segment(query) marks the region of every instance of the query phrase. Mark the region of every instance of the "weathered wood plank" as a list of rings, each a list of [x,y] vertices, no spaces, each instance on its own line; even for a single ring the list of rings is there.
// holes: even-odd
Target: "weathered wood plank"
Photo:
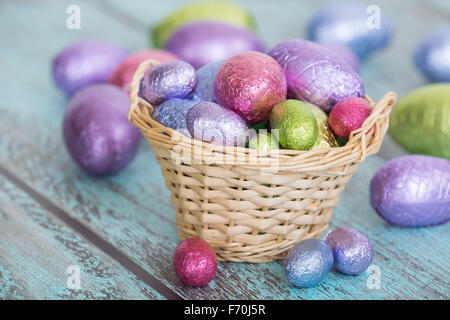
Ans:
[[[7,28],[0,29],[0,33],[14,49],[0,51],[0,62],[3,72],[0,79],[4,85],[0,90],[0,136],[0,163],[19,176],[40,193],[68,211],[72,216],[87,224],[96,232],[125,252],[150,273],[185,298],[326,299],[338,298],[371,299],[396,298],[448,298],[449,292],[448,274],[449,260],[447,255],[449,238],[448,225],[414,230],[389,227],[377,217],[368,204],[368,185],[370,178],[384,160],[376,157],[369,158],[349,184],[334,215],[333,225],[351,225],[367,233],[373,242],[376,254],[374,263],[379,266],[382,273],[382,290],[368,290],[366,284],[367,274],[357,277],[347,277],[333,273],[319,286],[306,290],[295,289],[285,282],[280,262],[256,265],[250,264],[222,263],[217,277],[209,286],[201,288],[184,287],[176,278],[171,267],[171,254],[178,241],[173,221],[173,209],[168,202],[169,197],[154,157],[147,145],[143,145],[137,158],[125,171],[114,177],[100,179],[86,175],[73,164],[64,149],[60,133],[65,100],[53,87],[48,78],[42,78],[48,71],[50,57],[65,44],[82,37],[100,37],[122,43],[132,50],[148,45],[147,31],[138,32],[124,20],[98,12],[95,6],[82,1],[83,26],[81,31],[65,30],[64,11],[69,2],[61,1],[56,5],[52,2],[41,3],[33,10],[49,18],[45,23],[31,25],[33,4],[25,10],[8,7],[0,13],[0,24],[17,26],[11,35],[5,34]],[[413,82],[408,74],[403,80],[390,75],[400,61],[409,70],[410,66],[403,62],[404,56],[394,52],[387,56],[388,50],[376,56],[365,65],[363,71],[369,93],[375,97],[403,81],[412,86]],[[288,16],[283,23],[294,21],[296,25],[283,25],[283,29],[277,29],[276,24],[265,25],[261,32],[270,45],[280,40],[297,36],[312,10],[311,5],[289,2]],[[155,21],[167,12],[165,7],[148,5],[147,10],[131,10],[145,21]],[[264,2],[252,9],[258,21],[268,21],[274,6]],[[15,74],[26,74],[19,84],[6,78]],[[41,38],[52,34],[51,41],[43,48]],[[378,67],[390,59],[385,69]],[[138,8],[135,3],[130,3],[130,8]],[[276,31],[268,31],[273,25]],[[407,25],[404,16],[402,25]]]
[[[138,279],[131,273],[98,249],[94,248],[70,229],[59,222],[40,205],[32,200],[28,195],[2,176],[0,176],[0,299],[159,299],[163,297]],[[78,266],[80,270],[80,289],[71,289],[66,285],[69,275],[66,270],[70,266]]]

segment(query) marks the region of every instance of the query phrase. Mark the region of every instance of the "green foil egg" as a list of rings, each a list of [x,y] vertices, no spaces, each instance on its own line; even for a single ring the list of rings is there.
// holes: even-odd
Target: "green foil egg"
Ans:
[[[298,150],[308,150],[314,145],[318,137],[318,126],[314,115],[306,103],[298,100],[288,99],[278,104],[272,109],[270,119],[270,124],[272,131],[278,129],[278,138],[281,145],[286,148]]]
[[[307,105],[313,114],[317,122],[319,132],[318,137],[315,143],[311,149],[318,149],[327,148],[338,147],[339,145],[337,141],[328,124],[328,117],[326,113],[320,108],[312,104],[307,104]]]
[[[279,149],[279,144],[277,139],[269,133],[259,133],[249,140],[249,148],[253,149],[262,150],[268,150]]]
[[[450,83],[437,83],[424,86],[410,93],[400,101],[394,109],[391,115],[389,133],[394,140],[405,149],[412,153],[430,155],[450,159]]]
[[[202,2],[198,2],[184,6],[175,11],[160,22],[155,26],[152,32],[152,38],[155,47],[159,48],[163,47],[166,41],[175,29],[187,23],[200,20],[220,21],[240,27],[254,28],[254,23],[252,17],[241,7],[233,3],[222,1],[204,1]]]

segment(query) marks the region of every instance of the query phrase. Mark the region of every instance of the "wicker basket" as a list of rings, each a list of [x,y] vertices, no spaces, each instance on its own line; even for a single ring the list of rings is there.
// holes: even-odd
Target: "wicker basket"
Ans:
[[[146,70],[160,62],[149,60],[141,64],[135,74],[130,88],[131,108],[128,115],[131,123],[136,126],[148,141],[161,167],[167,188],[171,191],[171,200],[176,209],[176,222],[180,238],[200,237],[208,241],[221,260],[240,262],[265,262],[283,258],[289,249],[302,239],[320,237],[328,225],[333,209],[338,203],[339,196],[361,161],[367,156],[376,153],[379,149],[388,126],[391,107],[396,101],[396,93],[389,92],[377,103],[366,97],[374,110],[360,129],[353,131],[347,144],[342,147],[308,151],[288,150],[274,150],[263,152],[246,148],[217,146],[188,138],[174,130],[163,126],[151,118],[153,107],[138,96],[139,82]]]

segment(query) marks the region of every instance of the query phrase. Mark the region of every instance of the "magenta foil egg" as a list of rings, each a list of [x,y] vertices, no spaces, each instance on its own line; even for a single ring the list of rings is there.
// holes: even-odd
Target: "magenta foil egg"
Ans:
[[[74,43],[63,50],[52,60],[52,72],[54,81],[57,87],[61,89],[66,95],[70,97],[79,90],[89,85],[108,82],[112,74],[123,60],[127,57],[128,53],[125,49],[119,46],[105,41],[95,40],[86,40]]]
[[[175,250],[173,258],[173,264],[176,274],[181,281],[186,284],[192,286],[201,286],[205,285],[213,279],[217,271],[218,262],[217,261],[217,257],[211,246],[204,240],[200,238],[190,238],[182,241]]]
[[[285,76],[281,67],[274,59],[265,54],[251,51],[239,54],[227,60],[218,71],[215,80],[215,92],[217,101],[222,105],[227,107],[233,110],[243,117],[250,124],[255,124],[269,119],[270,113],[273,107],[286,99],[287,86]]]
[[[296,99],[312,103],[322,108],[324,111],[329,112],[337,102],[347,97],[364,97],[365,91],[362,81],[358,73],[346,62],[342,58],[323,46],[303,39],[294,39],[281,42],[270,50],[267,54],[272,57],[283,67],[286,77],[288,89],[288,98]]]
[[[185,25],[176,30],[169,39],[165,46],[165,49],[175,54],[185,61],[191,64],[197,69],[207,64],[220,60],[227,59],[236,54],[247,51],[265,51],[264,46],[257,36],[251,30],[216,21],[199,21],[191,23]]]

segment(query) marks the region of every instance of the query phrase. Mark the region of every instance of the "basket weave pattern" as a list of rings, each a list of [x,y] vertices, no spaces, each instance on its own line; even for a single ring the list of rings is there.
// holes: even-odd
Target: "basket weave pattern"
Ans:
[[[396,99],[396,95],[390,91],[377,103],[366,97],[372,108],[372,112],[360,129],[353,131],[347,144],[342,147],[307,151],[291,150],[274,150],[263,152],[246,148],[217,146],[188,138],[174,130],[163,126],[151,118],[153,107],[138,96],[139,83],[146,70],[160,62],[149,60],[140,64],[130,87],[131,107],[129,113],[129,121],[139,129],[149,143],[161,167],[167,188],[171,191],[171,200],[176,210],[176,223],[180,238],[200,237],[208,241],[221,260],[241,262],[266,262],[282,258],[293,245],[306,238],[319,238],[327,227],[334,208],[344,187],[365,157],[378,152],[388,127],[390,110]],[[188,158],[173,156],[181,153]]]

